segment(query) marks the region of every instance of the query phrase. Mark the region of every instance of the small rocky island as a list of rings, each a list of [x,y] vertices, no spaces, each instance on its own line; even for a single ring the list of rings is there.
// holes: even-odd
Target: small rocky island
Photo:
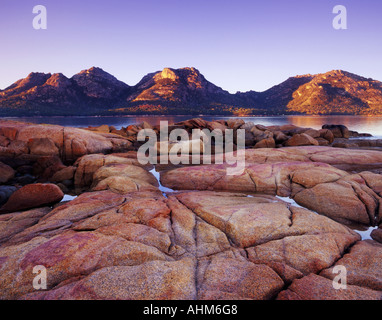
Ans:
[[[338,299],[345,300],[382,299],[382,141],[339,125],[326,125],[320,130],[289,125],[267,127],[237,119],[206,122],[201,119],[193,119],[168,126],[169,133],[173,129],[245,130],[245,169],[241,175],[226,175],[226,164],[192,165],[143,165],[136,159],[140,144],[136,136],[141,129],[152,129],[159,135],[159,128],[145,123],[118,129],[105,125],[100,127],[79,129],[54,125],[40,125],[0,120],[0,299],[10,300],[17,299],[113,299],[262,300],[277,299],[281,300]],[[34,266],[45,266],[47,273],[47,289],[37,291],[33,286]],[[337,265],[347,269],[347,289],[336,290],[333,285]]]

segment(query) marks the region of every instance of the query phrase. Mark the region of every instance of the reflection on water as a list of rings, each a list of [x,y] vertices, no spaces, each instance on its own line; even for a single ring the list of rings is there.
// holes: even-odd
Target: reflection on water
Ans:
[[[350,130],[357,131],[361,133],[370,133],[377,137],[382,137],[382,116],[373,116],[277,116],[273,117],[250,117],[242,118],[247,122],[251,121],[257,124],[261,124],[266,126],[291,124],[302,127],[307,127],[316,129],[320,129],[325,124],[342,124],[347,126]],[[98,126],[103,124],[112,125],[118,129],[133,124],[137,124],[145,121],[153,125],[157,125],[162,121],[167,121],[171,124],[192,118],[192,116],[165,116],[129,116],[107,117],[36,117],[6,118],[10,119],[34,123],[38,123],[55,124],[65,126],[79,127]],[[198,116],[208,121],[234,118],[236,117],[202,116]]]
[[[351,130],[360,132],[361,133],[370,133],[376,136],[382,136],[382,117],[374,116],[288,116],[288,122],[297,126],[305,127],[320,128],[325,124],[342,124],[346,126]]]

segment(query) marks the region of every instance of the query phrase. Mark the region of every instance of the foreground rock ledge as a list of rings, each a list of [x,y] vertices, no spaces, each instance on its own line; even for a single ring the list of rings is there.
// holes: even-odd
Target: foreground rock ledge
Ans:
[[[328,218],[298,207],[293,206],[272,196],[249,196],[240,193],[199,192],[174,193],[167,198],[157,191],[128,192],[122,195],[107,190],[82,194],[70,202],[53,209],[45,208],[0,216],[2,230],[8,230],[7,236],[2,238],[0,247],[1,299],[259,299],[290,298],[282,289],[314,273],[320,277],[330,276],[330,268],[342,259],[347,259],[358,294],[357,298],[378,298],[382,276],[377,269],[371,268],[364,272],[370,263],[365,259],[360,260],[368,251],[355,249],[364,243],[354,231]],[[33,268],[36,264],[47,267],[48,287],[46,291],[33,290]],[[372,254],[381,254],[382,247],[369,241],[364,245],[376,247]],[[310,284],[313,289],[322,282]],[[352,260],[346,258],[350,249]]]
[[[247,155],[253,162],[246,162],[246,167],[240,175],[227,175],[227,165],[209,165],[179,168],[162,172],[161,181],[164,186],[177,190],[209,190],[253,193],[274,195],[293,198],[297,203],[318,213],[329,217],[341,223],[360,227],[365,226],[378,226],[382,221],[382,200],[381,196],[382,176],[369,172],[351,173],[338,169],[327,163],[312,161],[297,161],[268,158],[258,164],[253,161],[253,154],[249,153]],[[310,158],[321,156],[320,160],[331,162],[335,160],[323,150],[316,150],[315,154],[311,149]],[[382,156],[381,152],[378,156]]]

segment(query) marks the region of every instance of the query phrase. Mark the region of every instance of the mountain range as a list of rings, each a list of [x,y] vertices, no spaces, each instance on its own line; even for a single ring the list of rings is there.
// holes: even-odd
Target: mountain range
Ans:
[[[164,114],[189,115],[207,114],[240,116],[245,115],[318,114],[344,114],[373,115],[382,114],[382,82],[366,78],[341,70],[335,70],[323,74],[295,76],[263,92],[249,91],[232,94],[209,82],[196,68],[167,69],[146,75],[138,84],[131,86],[120,81],[110,74],[97,67],[93,67],[68,78],[60,73],[31,73],[25,78],[0,91],[0,116],[70,115]]]

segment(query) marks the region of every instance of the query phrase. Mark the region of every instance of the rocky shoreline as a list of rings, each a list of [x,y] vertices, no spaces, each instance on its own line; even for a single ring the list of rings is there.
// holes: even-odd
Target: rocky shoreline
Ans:
[[[83,129],[0,120],[0,299],[110,299],[263,300],[328,299],[357,300],[382,299],[382,141],[339,125],[326,125],[320,130],[291,126],[264,126],[247,123],[240,119],[208,122],[200,118],[169,125],[168,130],[183,129],[190,133],[194,129],[245,130],[245,169],[241,175],[226,175],[227,164],[175,165],[141,165],[136,156],[140,144],[136,136],[141,129],[150,129],[159,135],[160,128],[144,123],[118,129],[108,126]],[[35,290],[32,284],[34,277],[33,268],[39,264],[47,269],[47,290]],[[345,266],[347,271],[347,290],[337,290],[332,286],[335,266]],[[364,230],[369,230],[370,236],[360,236]],[[70,194],[74,200],[66,201]]]

